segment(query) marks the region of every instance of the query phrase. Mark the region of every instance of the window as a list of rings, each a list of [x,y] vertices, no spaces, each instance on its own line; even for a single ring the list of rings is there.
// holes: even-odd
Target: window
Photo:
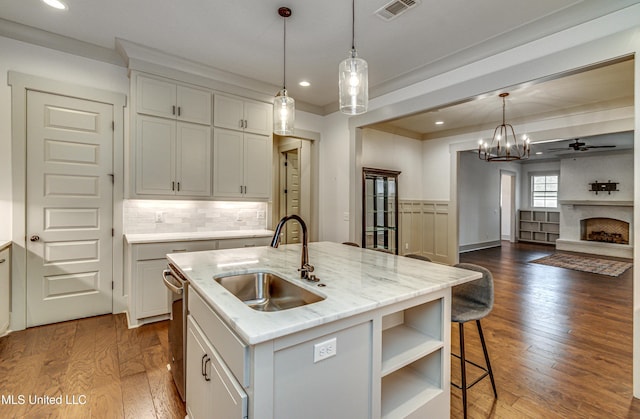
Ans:
[[[532,193],[531,197],[532,207],[557,208],[558,194],[558,174],[548,174],[546,175],[531,175],[531,189]]]

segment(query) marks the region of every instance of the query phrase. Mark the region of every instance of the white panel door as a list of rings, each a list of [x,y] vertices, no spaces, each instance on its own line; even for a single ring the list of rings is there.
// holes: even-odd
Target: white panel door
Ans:
[[[176,190],[176,195],[203,196],[211,196],[211,132],[209,127],[200,125],[177,122],[177,142],[176,149],[177,153],[176,172],[176,176],[178,184]]]
[[[27,327],[45,324],[112,312],[112,205],[113,113],[112,105],[32,91],[27,96],[27,253]]]
[[[271,194],[271,144],[270,137],[261,135],[244,134],[244,175],[245,197],[258,198],[269,198]]]

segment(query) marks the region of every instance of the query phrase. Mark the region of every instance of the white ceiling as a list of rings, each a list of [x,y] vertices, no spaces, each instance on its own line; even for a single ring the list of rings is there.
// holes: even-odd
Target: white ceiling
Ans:
[[[338,94],[337,69],[339,62],[347,56],[351,41],[351,2],[347,0],[241,0],[107,0],[65,0],[70,9],[62,12],[50,8],[38,0],[0,0],[0,35],[18,37],[6,28],[15,22],[112,50],[117,37],[218,69],[263,82],[265,91],[272,89],[274,94],[282,83],[283,23],[277,12],[278,6],[289,6],[294,12],[287,22],[287,87],[292,97],[323,114],[334,109]],[[356,46],[360,56],[368,60],[370,92],[373,97],[427,77],[604,15],[636,3],[640,0],[538,0],[534,1],[494,0],[421,0],[419,5],[392,21],[384,21],[373,13],[388,0],[357,0],[356,5]],[[300,80],[308,80],[312,86],[305,88],[298,86]]]

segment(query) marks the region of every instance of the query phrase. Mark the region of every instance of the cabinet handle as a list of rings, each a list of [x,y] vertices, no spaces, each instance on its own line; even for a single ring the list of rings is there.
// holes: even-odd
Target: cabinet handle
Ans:
[[[201,361],[202,367],[202,374],[205,378],[205,381],[211,381],[211,378],[208,376],[207,371],[207,363],[209,363],[211,362],[211,358],[206,354],[204,354],[202,358],[202,363]]]
[[[176,107],[174,104],[172,107],[172,115],[176,115]]]
[[[180,191],[180,182],[177,182],[177,191]]]
[[[181,116],[181,108],[182,107],[178,106],[177,111],[177,115],[180,116]]]
[[[248,121],[246,120],[244,120],[244,128],[248,128]]]
[[[244,121],[242,118],[240,121],[239,119],[240,127],[240,128],[244,128]]]
[[[171,183],[171,190],[174,191],[175,191],[175,183],[173,180]]]

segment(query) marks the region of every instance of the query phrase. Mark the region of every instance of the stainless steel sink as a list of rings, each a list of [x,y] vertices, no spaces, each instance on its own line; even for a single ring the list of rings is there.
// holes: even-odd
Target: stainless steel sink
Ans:
[[[325,298],[307,290],[284,279],[274,274],[266,272],[251,273],[217,277],[213,279],[239,299],[254,310],[271,312],[272,311],[281,311],[310,304],[324,300]]]

